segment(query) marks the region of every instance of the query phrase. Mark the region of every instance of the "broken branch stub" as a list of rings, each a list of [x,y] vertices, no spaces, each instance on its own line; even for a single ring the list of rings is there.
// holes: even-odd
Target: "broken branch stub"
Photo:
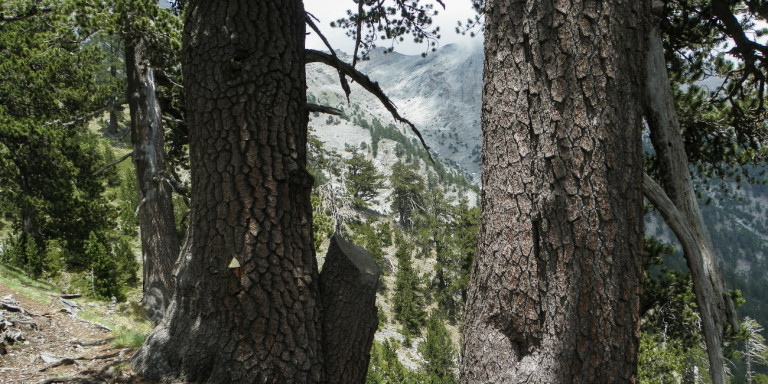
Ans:
[[[370,357],[370,350],[375,332],[378,326],[378,312],[375,303],[378,282],[381,271],[370,252],[345,240],[338,233],[332,237],[319,282],[322,308],[323,350],[323,359],[326,365],[325,369],[327,382],[346,383],[358,383],[364,381]]]

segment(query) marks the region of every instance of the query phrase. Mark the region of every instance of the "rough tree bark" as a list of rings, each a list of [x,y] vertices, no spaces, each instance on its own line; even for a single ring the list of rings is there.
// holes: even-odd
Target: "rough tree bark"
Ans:
[[[461,379],[463,383],[571,383],[635,382],[639,339],[639,297],[641,292],[643,231],[641,121],[641,106],[650,11],[649,1],[627,0],[604,2],[584,0],[535,2],[488,0],[486,18],[483,110],[483,191],[478,250],[469,289],[462,350]]]
[[[152,70],[145,61],[145,44],[141,38],[125,42],[125,59],[131,122],[132,157],[135,169],[139,205],[137,209],[141,238],[143,265],[143,302],[150,318],[157,324],[170,301],[174,286],[172,271],[179,254],[179,246],[172,201],[172,187],[168,180],[165,161],[164,139]]]
[[[370,359],[370,350],[378,323],[378,310],[375,303],[378,280],[381,272],[372,255],[360,247],[346,241],[337,234],[332,237],[320,279],[320,285],[323,313],[323,344],[326,378],[329,383],[364,383]]]
[[[359,309],[327,302],[321,295],[318,270],[313,245],[310,193],[313,181],[306,169],[307,120],[304,40],[305,36],[305,14],[301,0],[259,1],[238,0],[210,1],[197,0],[187,3],[183,46],[183,72],[190,143],[192,194],[190,234],[175,273],[177,282],[172,302],[160,325],[154,329],[131,363],[134,369],[150,379],[221,383],[302,383],[341,382],[326,369],[323,359],[323,349],[323,308],[337,307],[340,313]],[[355,343],[371,343],[348,333],[348,350],[361,350]],[[243,273],[234,273],[227,268],[233,258],[237,258]]]
[[[650,137],[657,156],[663,191],[682,217],[686,231],[674,225],[672,209],[648,190],[647,197],[660,211],[681,242],[692,277],[710,363],[710,376],[715,384],[725,384],[726,380],[722,347],[724,323],[728,322],[734,329],[738,329],[735,308],[729,293],[721,276],[710,235],[704,224],[693,187],[689,166],[666,67],[661,37],[657,25],[650,33],[645,100],[645,114],[650,130]]]

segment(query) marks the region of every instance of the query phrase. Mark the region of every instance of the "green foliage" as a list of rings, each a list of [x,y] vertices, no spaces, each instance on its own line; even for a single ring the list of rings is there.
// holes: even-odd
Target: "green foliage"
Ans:
[[[664,339],[663,335],[643,332],[641,339],[638,366],[638,382],[642,384],[673,384],[680,383],[683,377],[688,371],[691,360],[690,353],[695,351],[685,347],[676,339]],[[699,350],[698,352],[698,359],[706,359]]]
[[[378,195],[378,190],[384,188],[384,181],[385,177],[377,171],[372,161],[367,159],[364,155],[359,152],[355,146],[350,151],[352,156],[346,162],[347,168],[345,181],[347,190],[353,198],[355,205],[359,207],[365,207],[374,198]]]
[[[50,278],[57,278],[65,268],[66,264],[66,260],[63,247],[60,240],[54,239],[48,241],[45,247],[45,253],[42,261],[44,274],[43,277]]]
[[[379,120],[374,117],[370,124],[363,117],[357,118],[356,116],[355,120],[360,126],[371,131],[371,150],[374,157],[378,156],[378,142],[383,139],[388,139],[396,142],[395,151],[396,156],[408,164],[421,162],[432,166],[432,170],[437,176],[438,181],[448,184],[453,184],[465,189],[474,190],[478,190],[478,187],[470,182],[467,176],[455,170],[458,168],[457,164],[448,159],[443,159],[437,162],[432,162],[424,149],[417,141],[411,140],[399,129],[394,125],[383,126]],[[449,170],[443,163],[450,164],[454,166],[454,170]]]
[[[393,300],[394,317],[402,324],[402,332],[406,337],[406,342],[412,337],[421,335],[421,327],[424,325],[426,316],[424,309],[425,305],[423,296],[420,294],[418,273],[413,267],[411,259],[412,247],[404,241],[397,241],[398,245],[396,255],[398,262]]]
[[[352,234],[352,242],[362,247],[372,254],[376,263],[384,270],[384,253],[380,236],[377,232],[374,223],[376,222],[374,218],[370,218],[363,223],[350,223],[350,226]]]
[[[702,341],[699,330],[699,318],[695,300],[692,281],[689,274],[667,269],[660,266],[664,257],[670,257],[675,249],[653,238],[646,238],[644,255],[646,262],[646,274],[641,302],[641,313],[643,317],[642,333],[662,334],[665,339],[672,339],[679,340],[681,347],[689,349],[696,348]]]
[[[38,247],[36,242],[22,233],[21,235],[13,236],[7,239],[0,253],[0,263],[19,268],[33,278],[50,277],[56,277],[64,267],[64,258],[62,254],[62,248],[58,240],[51,240],[46,243],[44,247]]]
[[[755,384],[768,384],[768,375],[767,375],[760,373],[756,373],[753,379],[752,383]]]
[[[35,242],[31,237],[22,234],[11,238],[4,245],[2,253],[0,255],[0,261],[4,264],[16,267],[21,269],[34,278],[39,277],[42,272],[42,267],[38,248]]]
[[[424,181],[419,174],[419,170],[417,166],[413,164],[405,164],[399,161],[392,166],[392,174],[390,178],[390,184],[392,191],[390,198],[392,209],[398,216],[401,225],[411,227],[414,225],[413,217],[414,213],[423,209],[422,202],[425,191]]]
[[[392,240],[393,234],[392,229],[388,221],[383,221],[378,227],[379,238],[383,247],[388,247],[392,245]]]
[[[413,384],[425,382],[425,377],[420,373],[408,370],[398,359],[397,350],[400,344],[392,338],[380,343],[374,340],[371,349],[371,357],[366,378],[366,384],[386,384],[390,383]]]
[[[175,193],[172,197],[173,210],[174,216],[174,221],[179,243],[183,243],[189,224],[188,222],[190,209],[189,204],[189,199],[186,197]]]
[[[745,317],[741,325],[742,341],[741,356],[745,365],[745,378],[747,383],[752,383],[756,375],[756,371],[761,367],[768,368],[768,346],[766,345],[765,338],[761,333],[764,331],[761,325],[749,317]]]
[[[92,290],[94,295],[101,298],[107,299],[111,297],[120,295],[121,290],[118,267],[117,263],[107,251],[103,244],[92,231],[87,242],[86,241],[84,252],[87,259],[91,260],[91,268],[93,276]]]
[[[744,177],[753,182],[763,181],[764,174],[749,166],[764,163],[767,153],[764,136],[768,129],[764,104],[766,67],[760,39],[765,33],[762,26],[768,18],[763,1],[722,1],[717,8],[712,0],[665,0],[660,24],[665,50],[665,56],[676,91],[675,97],[688,157],[697,174],[707,177],[727,178]],[[735,22],[729,25],[725,21],[730,19]],[[737,47],[726,46],[735,42]]]
[[[138,283],[137,273],[139,265],[128,242],[120,238],[113,247],[108,246],[99,236],[91,232],[84,248],[85,258],[91,262],[86,274],[80,274],[80,282],[75,282],[73,285],[86,293],[102,299],[108,299],[115,296],[119,301],[126,299],[124,293],[127,287]]]
[[[319,250],[322,243],[332,235],[335,229],[333,220],[322,208],[322,202],[319,196],[313,194],[310,198],[314,210],[313,219],[313,238],[315,250]]]
[[[369,369],[366,378],[366,383],[370,384],[397,383],[402,382],[408,372],[397,357],[396,348],[392,346],[395,341],[385,340],[382,344],[374,340],[371,349],[371,356],[369,364]]]
[[[423,367],[431,382],[448,384],[457,382],[454,371],[455,369],[455,361],[457,354],[448,332],[444,324],[445,319],[436,312],[433,311],[427,321],[427,333],[424,341],[418,345],[418,350],[424,359]]]
[[[138,272],[141,266],[137,259],[130,242],[125,237],[121,237],[114,242],[113,243],[112,252],[119,274],[119,280],[122,285],[135,286],[139,284]]]
[[[136,214],[136,208],[138,205],[138,200],[136,182],[136,177],[132,167],[124,169],[121,175],[121,183],[114,194],[117,202],[118,216],[118,222],[120,230],[124,235],[131,236],[137,236],[139,224]]]
[[[678,383],[684,377],[688,376],[690,371],[694,366],[698,366],[701,372],[706,372],[706,353],[699,347],[704,343],[700,333],[698,313],[690,275],[665,268],[664,260],[674,256],[674,248],[652,237],[647,237],[645,241],[644,258],[645,277],[643,294],[641,298],[641,329],[642,333],[638,367],[638,379],[640,383]]]
[[[425,256],[435,257],[434,272],[430,289],[440,308],[450,321],[454,322],[458,320],[463,309],[477,242],[479,208],[469,208],[467,201],[463,199],[457,203],[453,199],[448,199],[440,189],[431,189],[425,194],[424,203],[424,211],[415,216],[416,227],[413,232]]]
[[[435,51],[439,37],[439,28],[431,26],[433,16],[438,14],[432,2],[426,2],[422,0],[395,0],[393,1],[386,1],[366,2],[361,5],[360,12],[348,11],[348,17],[339,19],[331,23],[331,27],[339,27],[347,30],[348,36],[357,38],[362,48],[362,59],[368,59],[369,51],[376,47],[376,41],[391,40],[391,45],[385,52],[391,52],[395,44],[404,40],[405,36],[410,35],[414,42],[425,44],[424,56],[428,50]],[[365,34],[359,36],[357,32]],[[355,60],[360,58],[355,56]]]
[[[115,336],[111,343],[114,348],[127,348],[138,349],[144,342],[148,334],[151,329],[137,329],[121,326],[115,330]]]
[[[48,3],[50,10],[0,25],[0,80],[0,113],[0,206],[15,232],[34,239],[38,254],[31,256],[31,274],[40,274],[43,261],[36,257],[46,254],[45,246],[52,240],[59,240],[68,266],[81,267],[85,264],[80,256],[90,230],[103,231],[111,226],[112,211],[103,197],[104,185],[110,180],[92,175],[109,155],[95,135],[86,130],[83,117],[104,105],[112,90],[111,86],[97,82],[95,74],[102,57],[98,47],[86,41],[93,26],[90,20],[97,18],[97,9],[86,2],[63,1]],[[31,4],[15,1],[5,3],[2,9],[10,14],[23,14]]]

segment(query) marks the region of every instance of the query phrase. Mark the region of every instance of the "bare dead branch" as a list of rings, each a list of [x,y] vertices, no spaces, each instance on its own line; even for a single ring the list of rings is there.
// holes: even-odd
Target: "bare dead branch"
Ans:
[[[644,175],[643,190],[646,196],[660,212],[681,243],[691,275],[709,360],[709,372],[714,384],[725,384],[726,380],[722,352],[723,328],[725,321],[729,321],[734,330],[739,329],[729,292],[725,286],[719,271],[711,239],[703,221],[696,197],[692,187],[689,165],[665,62],[662,39],[658,27],[654,26],[650,32],[644,100],[645,117],[649,127],[651,141],[655,150],[660,173],[659,177],[665,185],[663,189],[649,175]]]
[[[353,57],[353,61],[352,66],[355,67],[357,62],[359,49],[362,41],[362,27],[363,21],[362,17],[364,10],[364,1],[358,1],[358,19],[356,25],[356,36],[355,47]]]
[[[329,50],[332,56],[338,60],[337,56],[334,49],[326,38],[321,32],[312,19],[314,16],[308,12],[306,18],[306,23],[315,31],[324,43]],[[348,103],[351,90],[349,84],[341,70],[337,68],[341,85],[345,93]]]
[[[174,76],[161,69],[153,68],[155,73],[155,78],[158,84],[162,86],[170,88],[175,87],[182,89],[184,88],[182,84],[178,81],[178,79]]]
[[[127,104],[127,101],[121,101],[106,106],[83,116],[77,117],[72,120],[67,122],[63,122],[60,120],[53,120],[42,125],[45,127],[56,125],[60,125],[64,127],[69,127],[74,125],[91,119],[113,108]]]
[[[333,115],[342,116],[342,111],[338,109],[332,107],[321,105],[311,103],[307,103],[307,110],[311,113],[315,112],[328,114]]]
[[[68,343],[72,345],[77,345],[82,347],[93,346],[99,346],[104,345],[114,339],[112,338],[108,338],[110,339],[101,339],[89,341],[77,340],[70,340]]]
[[[103,379],[87,377],[73,376],[75,377],[62,377],[50,378],[40,382],[39,384],[67,383],[90,384],[103,384],[109,382]]]
[[[133,152],[129,152],[117,159],[105,165],[93,173],[92,176],[96,176],[100,174],[110,168],[120,163],[133,155]]]
[[[319,62],[335,68],[339,70],[352,79],[373,95],[380,101],[396,120],[409,126],[414,134],[418,137],[430,160],[434,163],[434,160],[429,152],[429,148],[425,142],[421,134],[414,124],[400,115],[395,105],[386,95],[380,87],[378,83],[373,81],[366,75],[360,72],[349,64],[343,62],[336,57],[316,50],[306,50],[306,62],[309,63]]]
[[[44,372],[50,369],[58,367],[64,365],[75,365],[77,360],[85,360],[85,358],[81,357],[79,358],[65,358],[55,362],[47,366],[40,369],[39,372]]]
[[[691,247],[696,247],[696,237],[687,224],[683,215],[669,198],[661,186],[646,173],[643,173],[643,191],[644,195],[662,215],[672,231],[674,232],[681,244],[687,245]]]
[[[162,121],[172,123],[179,124],[183,124],[184,122],[183,120],[175,118],[168,116],[164,115],[161,117]]]
[[[50,369],[63,365],[72,365],[77,364],[77,361],[87,361],[102,360],[122,356],[131,351],[131,348],[125,348],[118,351],[102,355],[95,356],[90,358],[87,358],[83,356],[75,358],[64,358],[49,365],[40,369],[39,372],[43,372]]]

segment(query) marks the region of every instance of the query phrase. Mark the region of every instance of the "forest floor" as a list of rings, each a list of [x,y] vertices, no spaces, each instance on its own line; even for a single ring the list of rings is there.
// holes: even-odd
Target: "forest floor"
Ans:
[[[140,337],[143,341],[143,335],[136,336],[135,330],[126,325],[126,311],[131,305],[96,302],[84,298],[62,299],[60,294],[48,291],[40,283],[14,280],[9,285],[8,270],[0,270],[0,383],[40,383],[154,383],[135,376],[130,370],[129,360],[140,342],[115,340],[126,337]],[[138,322],[140,329],[148,329],[149,324],[141,324],[143,320]]]

